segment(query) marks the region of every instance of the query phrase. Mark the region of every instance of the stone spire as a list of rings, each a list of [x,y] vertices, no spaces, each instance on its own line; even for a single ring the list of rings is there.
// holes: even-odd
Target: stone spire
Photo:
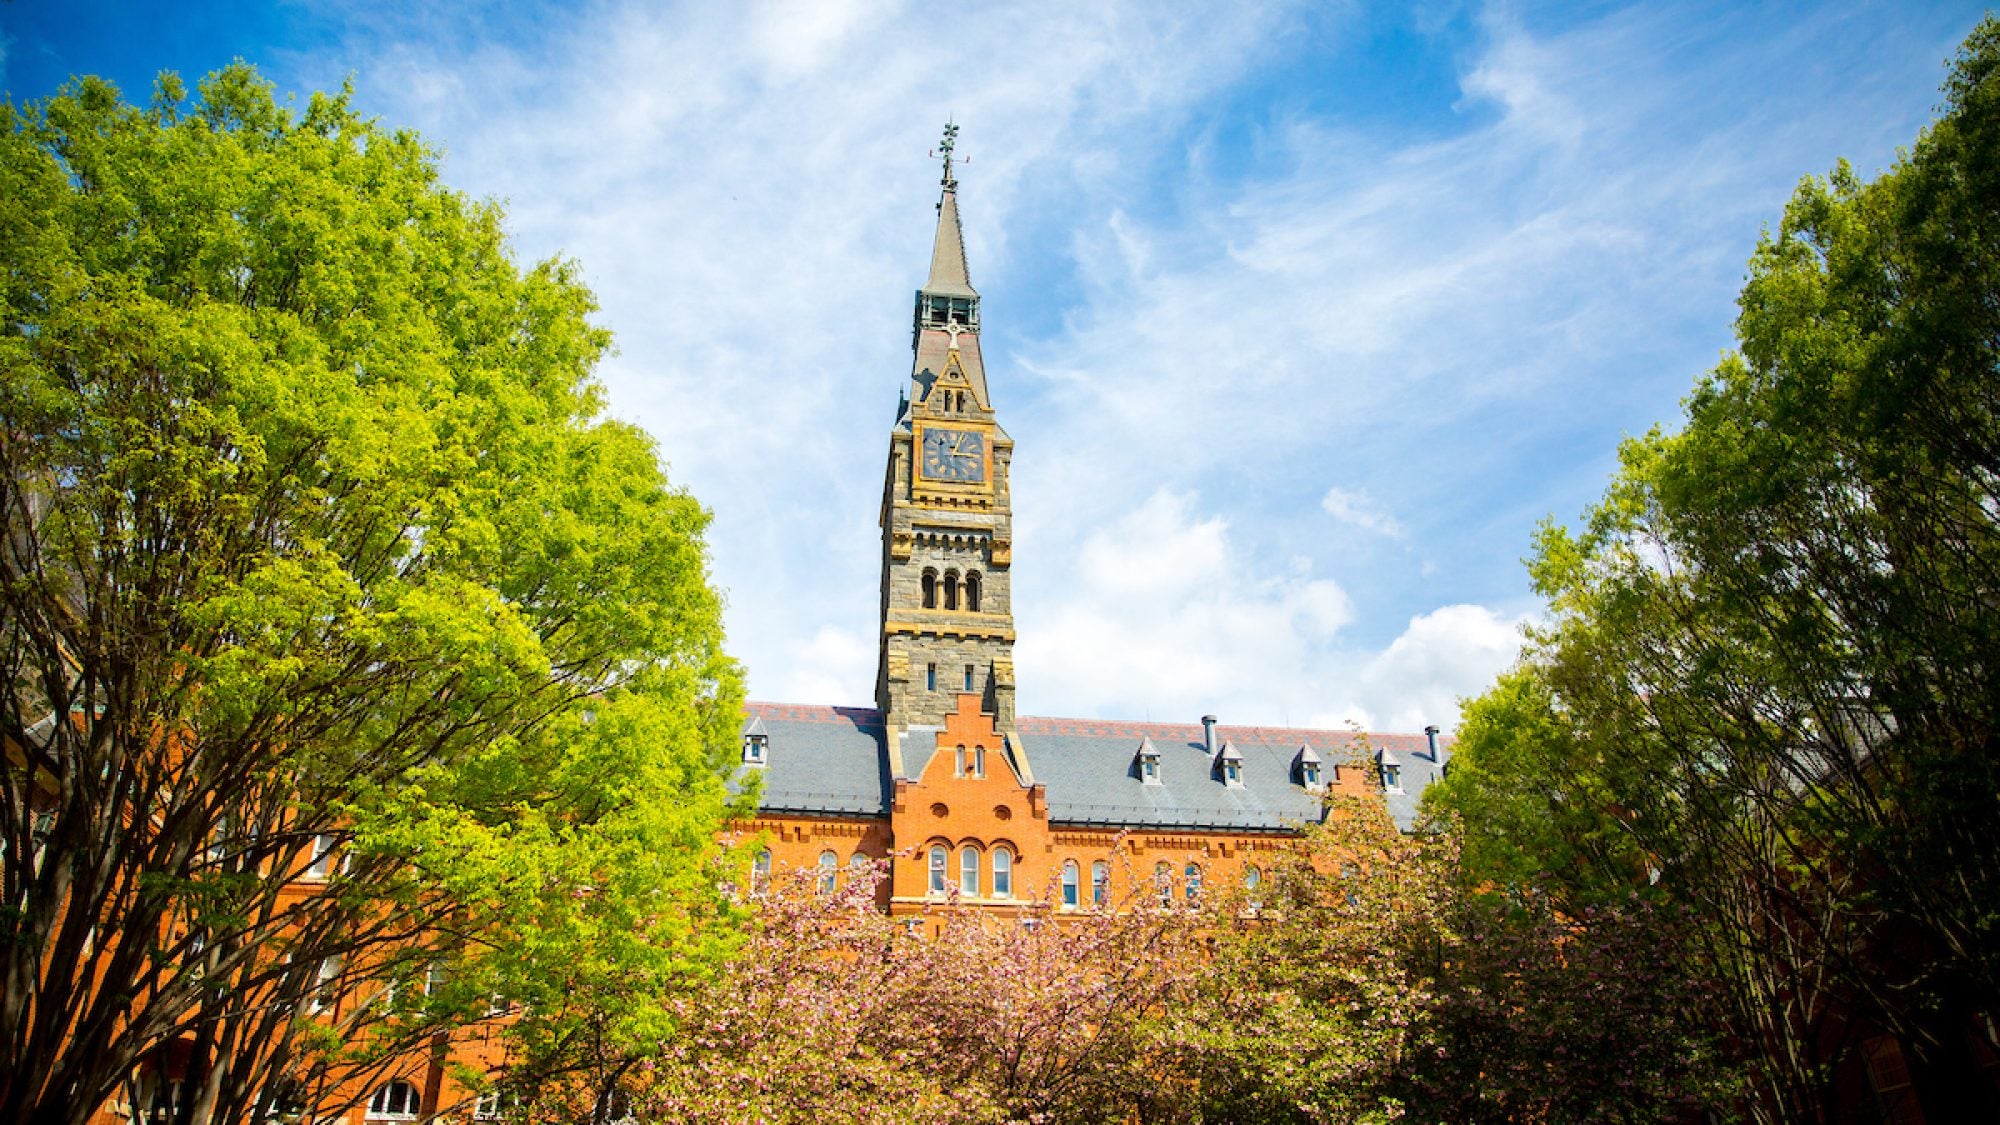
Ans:
[[[931,154],[942,159],[941,195],[929,278],[917,292],[913,338],[915,357],[909,401],[920,402],[927,396],[935,380],[955,363],[975,390],[978,408],[991,410],[979,344],[979,295],[970,284],[956,197],[953,153],[959,126],[948,122],[939,145]]]
[[[942,158],[943,170],[941,179],[942,197],[938,206],[939,218],[928,281],[922,291],[927,294],[950,297],[976,297],[977,293],[970,285],[966,264],[963,238],[956,203],[956,182],[952,167],[955,142],[959,127],[954,123],[948,123],[939,146],[932,154]]]
[[[1013,624],[1010,587],[1012,533],[1009,482],[1012,442],[999,423],[988,394],[980,351],[980,299],[968,279],[952,168],[957,125],[948,124],[937,154],[943,161],[937,230],[928,280],[916,293],[911,383],[891,438],[881,519],[883,535],[882,627],[876,703],[885,716],[890,773],[903,778],[902,737],[913,737],[913,771],[929,758],[939,727],[985,714],[1008,742],[1009,761],[1022,779],[1033,779],[1014,733]]]
[[[929,275],[923,289],[926,294],[951,297],[976,297],[977,293],[969,283],[963,239],[957,208],[954,183],[948,181],[938,207],[939,217]]]

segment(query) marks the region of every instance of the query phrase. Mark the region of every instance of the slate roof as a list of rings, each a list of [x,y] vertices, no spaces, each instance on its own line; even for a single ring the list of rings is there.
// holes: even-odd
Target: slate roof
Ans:
[[[931,268],[923,292],[945,296],[964,297],[978,296],[969,281],[962,233],[954,190],[947,188],[942,195],[939,206],[939,221],[935,237]]]
[[[754,703],[747,707],[751,723],[761,722],[769,736],[760,809],[770,812],[887,816],[892,786],[882,748],[884,727],[881,713],[875,709]]]
[[[1356,732],[1217,724],[1216,739],[1230,742],[1242,757],[1241,786],[1225,785],[1205,744],[1202,725],[1021,717],[1016,726],[1038,781],[1046,784],[1050,822],[1061,825],[1260,832],[1288,831],[1319,818],[1322,807],[1292,771],[1301,744],[1310,746],[1325,763],[1351,769],[1361,763]],[[875,709],[752,702],[747,707],[750,723],[761,723],[769,735],[762,806],[765,811],[808,814],[887,816],[893,784],[883,749],[883,717]],[[1369,733],[1366,742],[1399,767],[1400,787],[1386,793],[1389,810],[1400,828],[1412,828],[1421,790],[1439,777],[1451,754],[1444,739],[1433,762],[1425,735]],[[906,776],[919,777],[935,745],[921,732],[912,732],[903,750]],[[1140,778],[1136,751],[1148,738],[1160,757],[1159,784],[1148,784]]]

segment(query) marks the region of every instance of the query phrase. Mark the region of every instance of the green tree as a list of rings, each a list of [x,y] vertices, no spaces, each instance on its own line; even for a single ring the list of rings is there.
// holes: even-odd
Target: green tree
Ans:
[[[704,565],[705,511],[667,483],[647,437],[605,417],[591,370],[609,342],[570,263],[515,264],[496,209],[445,190],[423,142],[356,116],[344,93],[291,112],[241,63],[209,77],[190,100],[170,75],[144,110],[88,78],[41,104],[0,109],[0,652],[5,783],[0,789],[0,1122],[80,1122],[168,1048],[193,1057],[181,1120],[236,1120],[341,1097],[404,1051],[485,1014],[494,993],[522,1002],[521,1057],[556,1065],[579,1043],[658,1037],[672,985],[725,953],[729,928],[706,861],[723,814],[741,693]]]
[[[1741,300],[1738,349],[1695,387],[1682,430],[1627,442],[1616,479],[1579,532],[1544,528],[1531,571],[1553,614],[1521,673],[1472,708],[1475,715],[1519,711],[1457,763],[1468,784],[1445,790],[1473,836],[1532,818],[1539,792],[1553,831],[1527,839],[1536,856],[1494,855],[1494,879],[1589,862],[1597,871],[1551,884],[1614,889],[1621,880],[1687,906],[1706,921],[1694,937],[1691,970],[1721,979],[1737,1036],[1757,1056],[1761,1114],[1786,1120],[1822,1120],[1841,1112],[1834,1072],[1900,1050],[1928,1111],[1942,1121],[1991,1105],[1992,1081],[1980,1071],[2000,1008],[2000,848],[1991,829],[2000,813],[2000,346],[2000,23],[1976,27],[1950,71],[1940,118],[1884,176],[1864,184],[1846,166],[1799,186],[1778,229],[1760,241]],[[1536,706],[1516,710],[1508,692],[1540,693]]]

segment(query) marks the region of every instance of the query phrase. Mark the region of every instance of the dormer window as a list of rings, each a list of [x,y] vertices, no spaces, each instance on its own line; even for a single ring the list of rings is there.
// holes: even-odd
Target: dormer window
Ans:
[[[1242,754],[1234,747],[1233,742],[1225,740],[1215,759],[1215,771],[1228,787],[1242,787]]]
[[[1399,760],[1389,751],[1385,749],[1378,753],[1378,765],[1383,790],[1391,792],[1402,792]]]
[[[1149,737],[1143,737],[1135,756],[1135,765],[1141,782],[1148,785],[1160,785],[1159,753]]]
[[[1295,780],[1307,790],[1317,792],[1324,788],[1322,760],[1309,744],[1301,744],[1294,758]]]
[[[768,748],[768,734],[760,716],[753,718],[746,726],[743,733],[742,761],[747,766],[760,769],[766,764]]]

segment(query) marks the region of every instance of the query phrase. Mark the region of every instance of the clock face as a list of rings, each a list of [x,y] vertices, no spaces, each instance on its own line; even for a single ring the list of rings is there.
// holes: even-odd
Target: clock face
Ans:
[[[983,436],[980,432],[931,428],[924,431],[921,466],[924,477],[940,481],[979,482],[985,479]]]

